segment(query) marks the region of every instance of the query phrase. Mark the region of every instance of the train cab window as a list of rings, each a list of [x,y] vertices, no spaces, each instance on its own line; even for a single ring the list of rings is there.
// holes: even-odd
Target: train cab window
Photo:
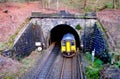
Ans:
[[[65,46],[66,41],[62,41],[62,46]]]
[[[71,40],[71,45],[75,45],[73,40],[72,42]]]

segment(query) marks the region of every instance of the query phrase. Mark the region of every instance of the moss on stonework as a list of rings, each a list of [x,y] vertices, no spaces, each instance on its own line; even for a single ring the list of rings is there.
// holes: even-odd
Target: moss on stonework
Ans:
[[[81,30],[82,29],[79,23],[75,28],[78,30]]]

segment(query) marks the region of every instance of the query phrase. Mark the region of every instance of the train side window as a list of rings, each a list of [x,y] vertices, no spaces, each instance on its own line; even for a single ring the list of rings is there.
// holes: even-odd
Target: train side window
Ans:
[[[62,44],[64,47],[66,42],[64,40],[63,42],[62,40]]]
[[[71,40],[71,45],[75,45],[73,40],[72,42]]]

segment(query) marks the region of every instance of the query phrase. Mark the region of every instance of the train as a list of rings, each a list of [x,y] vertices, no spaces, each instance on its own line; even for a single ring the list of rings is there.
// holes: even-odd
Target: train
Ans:
[[[61,52],[63,56],[68,57],[73,57],[76,53],[76,41],[74,35],[70,33],[67,33],[63,35],[61,42]]]

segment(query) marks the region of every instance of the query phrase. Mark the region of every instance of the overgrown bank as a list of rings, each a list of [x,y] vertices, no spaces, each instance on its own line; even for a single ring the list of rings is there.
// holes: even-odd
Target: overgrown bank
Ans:
[[[120,61],[116,62],[117,63],[111,64],[109,63],[105,64],[98,58],[95,57],[94,62],[92,60],[92,55],[88,52],[87,51],[84,57],[85,61],[84,59],[84,64],[86,65],[85,69],[86,67],[86,75],[87,79],[119,79],[120,77],[120,73],[119,75],[120,71]]]

